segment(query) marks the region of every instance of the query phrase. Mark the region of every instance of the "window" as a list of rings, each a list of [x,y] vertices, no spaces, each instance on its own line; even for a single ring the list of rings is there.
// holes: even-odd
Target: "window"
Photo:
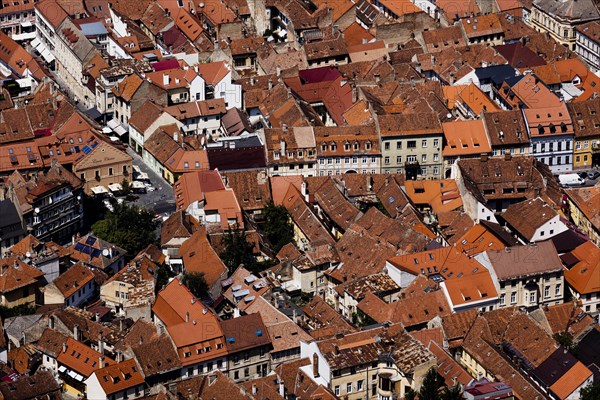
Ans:
[[[561,284],[559,283],[560,284],[556,284],[555,289],[555,296],[560,296],[561,294]]]
[[[422,141],[422,148],[427,148],[427,140],[425,139],[423,140]]]
[[[352,393],[352,385],[351,383],[347,383],[346,392],[348,393]]]
[[[516,302],[516,292],[512,292],[511,295],[511,304],[515,304]]]
[[[365,143],[365,149],[367,150],[371,150],[372,145],[370,144],[372,143],[369,142]]]
[[[433,161],[439,161],[439,154],[437,153],[436,152],[433,156]]]
[[[390,157],[387,157],[387,155],[384,159],[384,164],[389,165],[390,163]]]
[[[384,145],[384,149],[386,150],[390,150],[390,143],[388,142],[387,141]]]
[[[550,296],[550,287],[548,286],[547,285],[544,289],[544,298],[549,298]]]
[[[501,294],[500,299],[500,305],[505,305],[505,294]]]
[[[396,144],[396,149],[402,149],[402,142],[400,141],[399,140]]]
[[[408,157],[407,155],[407,159],[406,162],[409,163],[413,163],[417,161],[417,159],[416,155],[409,155]]]
[[[249,353],[245,352],[247,353],[244,353],[244,361],[249,361]]]
[[[397,156],[396,159],[396,163],[400,164],[402,162],[402,158],[401,156]]]
[[[364,380],[359,380],[357,383],[357,391],[362,391],[363,389],[364,384]]]
[[[407,148],[411,149],[412,148],[416,148],[416,140],[412,140],[407,142]]]
[[[422,156],[422,162],[426,162],[427,160],[427,156],[428,155],[424,154]]]
[[[187,169],[189,168],[189,163],[188,162],[184,162],[184,168]]]
[[[336,385],[334,391],[335,391],[335,395],[338,396],[340,395],[340,386],[338,385]]]
[[[238,380],[239,378],[239,371],[236,370],[234,373],[234,380]]]
[[[530,303],[534,303],[536,301],[536,297],[535,292],[530,292],[529,297],[529,301]]]
[[[358,142],[355,142],[353,146],[353,148],[355,151],[359,150],[359,146],[360,147]]]
[[[434,139],[433,142],[433,147],[437,148],[438,146],[439,148],[439,139]]]
[[[250,373],[250,369],[249,368],[245,368],[244,371],[244,375],[245,377],[249,377]]]
[[[421,175],[427,175],[427,169],[426,167],[422,167],[421,170]]]

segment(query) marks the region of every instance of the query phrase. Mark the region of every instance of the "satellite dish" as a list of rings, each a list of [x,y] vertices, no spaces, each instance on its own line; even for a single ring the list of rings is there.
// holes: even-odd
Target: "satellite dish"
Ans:
[[[102,252],[102,254],[104,257],[108,257],[109,255],[109,251],[108,249],[104,249]]]
[[[40,211],[40,209],[36,207],[34,210],[34,211],[37,215]]]
[[[452,114],[450,113],[448,113],[447,116],[448,119],[451,119],[452,118]]]
[[[31,253],[29,252],[30,251],[26,252],[26,257],[29,258],[31,257]]]

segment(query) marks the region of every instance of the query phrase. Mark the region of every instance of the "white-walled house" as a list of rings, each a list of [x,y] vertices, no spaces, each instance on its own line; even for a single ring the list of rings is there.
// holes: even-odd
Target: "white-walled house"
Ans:
[[[87,267],[81,263],[77,263],[65,272],[60,275],[49,284],[41,289],[44,299],[44,304],[62,304],[66,306],[78,307],[92,299],[97,289],[97,284],[94,279],[94,273]]]
[[[510,205],[502,215],[508,226],[517,236],[522,243],[532,243],[549,239],[559,234],[568,230],[568,226],[562,221],[560,216],[551,206],[547,204],[539,197]]]
[[[144,388],[145,382],[139,367],[134,359],[129,359],[97,370],[90,375],[85,381],[86,387],[86,398],[90,400],[107,400],[136,399],[144,396]]]
[[[133,113],[129,119],[129,131],[130,145],[138,154],[142,154],[145,141],[161,126],[175,124],[181,128],[181,123],[167,112],[161,107],[150,101],[146,101]]]
[[[205,92],[205,99],[223,98],[227,109],[234,107],[242,108],[242,86],[232,82],[232,75],[230,66],[225,61],[220,62],[216,62],[197,65],[199,73],[204,79],[206,85]],[[205,100],[203,99],[196,99],[199,100]]]

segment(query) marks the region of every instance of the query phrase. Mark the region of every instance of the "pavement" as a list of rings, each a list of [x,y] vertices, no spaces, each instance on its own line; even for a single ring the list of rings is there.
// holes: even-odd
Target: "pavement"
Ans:
[[[172,186],[163,178],[157,174],[145,164],[140,156],[128,146],[127,152],[133,159],[133,164],[139,167],[142,172],[148,174],[151,184],[156,190],[151,192],[150,190],[145,194],[135,194],[140,197],[137,200],[129,203],[140,206],[153,209],[156,215],[157,214],[169,215],[176,211],[175,199]]]

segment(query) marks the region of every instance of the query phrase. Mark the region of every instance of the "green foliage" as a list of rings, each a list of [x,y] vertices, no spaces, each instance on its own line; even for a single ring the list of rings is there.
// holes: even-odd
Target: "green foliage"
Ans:
[[[98,237],[124,249],[129,253],[129,257],[133,257],[140,251],[156,240],[156,236],[155,231],[158,223],[154,221],[154,214],[149,210],[135,206],[131,206],[125,204],[113,204],[114,211],[107,212],[104,218],[98,221],[92,225],[92,232]]]
[[[209,288],[204,276],[204,273],[198,272],[187,272],[183,274],[182,282],[192,293],[196,298],[203,299],[209,297],[208,292]]]
[[[388,217],[390,217],[389,213],[380,201],[375,202],[377,203],[369,203],[359,202],[358,205],[359,210],[365,213],[372,207],[374,207],[378,209],[381,213]]]
[[[84,212],[84,226],[82,230],[84,233],[90,230],[94,223],[103,218],[105,214],[105,207],[101,198],[96,196],[84,196],[83,202]]]
[[[372,325],[377,323],[375,320],[361,310],[357,308],[356,312],[352,314],[352,321],[356,326],[363,327]]]
[[[156,279],[155,292],[157,293],[164,287],[168,284],[169,280],[169,279],[172,275],[170,269],[165,266],[160,266],[156,271]]]
[[[444,386],[444,381],[442,377],[437,373],[436,369],[432,367],[433,368],[429,369],[424,379],[423,383],[419,392],[419,400],[438,400],[440,396],[440,388]]]
[[[559,332],[553,335],[553,337],[557,343],[558,343],[564,347],[565,349],[574,354],[576,354],[578,349],[576,343],[575,343],[571,334],[565,331],[566,332]]]
[[[581,389],[580,394],[580,399],[583,400],[599,400],[600,398],[600,382],[595,382]]]
[[[294,238],[294,229],[288,212],[286,208],[282,206],[275,206],[271,201],[265,208],[264,213],[265,221],[262,228],[266,238],[271,244],[274,252],[277,253],[285,245],[292,242]]]
[[[404,400],[414,400],[417,398],[417,394],[419,394],[411,388],[409,387],[406,391],[405,393]]]
[[[244,231],[229,229],[227,233],[224,235],[223,240],[225,247],[224,251],[219,256],[232,274],[242,263],[249,270],[254,270],[256,263],[253,253],[253,246],[246,240],[246,236]]]
[[[440,396],[441,400],[463,400],[463,394],[461,388],[457,385],[455,386],[449,387],[445,387],[442,391]]]
[[[127,177],[126,179],[125,177],[121,183],[122,188],[121,193],[124,196],[126,196],[130,194],[132,190],[132,184],[128,181]]]
[[[35,307],[27,305],[21,305],[13,307],[0,306],[0,316],[3,320],[7,318],[16,317],[14,316],[30,315],[35,313]]]

